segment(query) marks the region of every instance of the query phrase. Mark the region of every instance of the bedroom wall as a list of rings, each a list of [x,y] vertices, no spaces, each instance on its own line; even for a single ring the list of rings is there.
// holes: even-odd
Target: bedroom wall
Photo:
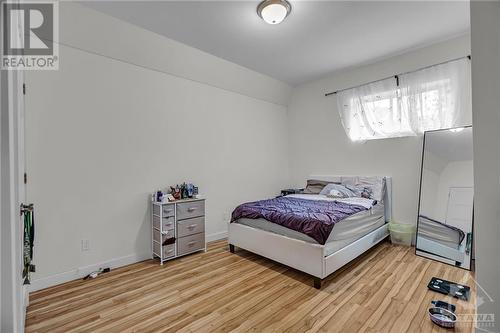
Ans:
[[[429,151],[426,151],[426,157],[424,165],[423,176],[424,181],[422,185],[421,212],[420,214],[439,221],[445,222],[447,211],[449,192],[450,187],[473,187],[473,160],[463,160],[447,162],[438,156]]]
[[[474,209],[474,220],[476,269],[475,276],[477,280],[477,313],[485,320],[478,323],[478,328],[475,332],[500,332],[500,286],[498,282],[500,278],[500,183],[500,118],[499,114],[500,96],[500,19],[500,1],[471,1],[472,68],[472,100],[474,129],[473,133],[474,147],[474,182],[475,186]],[[497,321],[492,323],[491,319]]]
[[[440,221],[445,221],[447,212],[449,193],[450,188],[455,187],[473,187],[473,161],[459,161],[449,162],[440,175],[439,180],[435,205],[435,218]]]
[[[430,169],[424,169],[423,171],[422,178],[426,180],[422,184],[421,192],[422,194],[420,200],[420,215],[422,215],[430,218],[437,219],[435,216],[436,207],[435,205],[437,196],[437,192],[439,181],[439,175]]]
[[[149,195],[158,188],[186,181],[194,182],[207,198],[206,209],[207,236],[209,240],[225,237],[230,212],[238,203],[276,195],[288,182],[286,102],[291,88],[278,81],[76,4],[60,2],[60,69],[56,71],[27,71],[26,134],[28,184],[28,201],[35,203],[37,230],[34,261],[38,270],[33,276],[32,290],[77,278],[99,267],[121,265],[149,258],[151,244]],[[81,252],[82,239],[90,240],[90,251]]]
[[[440,175],[447,165],[447,161],[428,150],[425,153],[425,160],[423,164],[424,170],[423,168],[422,177],[425,181],[421,185],[420,214],[428,217],[436,219],[436,204]]]
[[[416,222],[422,143],[422,137],[415,137],[374,140],[363,143],[352,143],[347,137],[341,124],[338,114],[335,95],[324,97],[325,93],[358,85],[399,73],[418,69],[423,67],[470,54],[470,36],[462,36],[457,38],[423,48],[378,62],[360,67],[337,72],[318,80],[295,87],[288,108],[289,148],[290,168],[292,183],[297,186],[303,186],[308,175],[317,174],[345,174],[388,175],[393,177],[393,217],[396,222],[415,224]],[[470,125],[472,115],[464,121]]]

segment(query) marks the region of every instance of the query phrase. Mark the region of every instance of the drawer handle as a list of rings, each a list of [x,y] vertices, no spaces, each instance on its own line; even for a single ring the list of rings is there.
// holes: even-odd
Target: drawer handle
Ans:
[[[196,224],[193,224],[186,227],[189,229],[192,230],[197,226]]]
[[[193,212],[198,208],[194,207],[190,207],[186,210],[189,212]]]
[[[166,230],[162,232],[162,235],[166,235],[170,232],[167,230]]]
[[[189,243],[188,241],[188,246],[191,247],[195,245],[196,243],[196,241],[190,241]]]
[[[168,222],[170,223],[165,223],[164,226],[172,226],[172,222]]]
[[[172,253],[173,251],[173,249],[169,249],[171,250],[166,251],[166,253]]]
[[[169,213],[173,211],[173,209],[164,209],[164,213]]]

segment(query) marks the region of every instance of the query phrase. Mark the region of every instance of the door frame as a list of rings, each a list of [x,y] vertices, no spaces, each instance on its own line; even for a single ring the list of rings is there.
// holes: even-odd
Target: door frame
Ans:
[[[28,298],[28,289],[23,283],[22,275],[23,269],[23,225],[20,210],[21,203],[25,203],[26,191],[24,182],[25,164],[24,118],[24,100],[23,87],[24,75],[23,71],[5,70],[0,70],[1,111],[0,116],[0,147],[1,151],[0,170],[0,214],[1,218],[0,231],[0,242],[1,246],[0,255],[0,316],[1,332],[24,332],[25,315]]]

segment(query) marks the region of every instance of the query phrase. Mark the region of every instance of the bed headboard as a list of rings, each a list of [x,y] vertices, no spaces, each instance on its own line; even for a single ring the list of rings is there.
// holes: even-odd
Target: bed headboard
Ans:
[[[380,177],[384,177],[386,186],[384,196],[384,204],[385,216],[386,222],[389,222],[392,218],[392,176],[378,176]],[[312,179],[333,182],[340,182],[342,177],[357,177],[350,175],[351,176],[345,175],[310,175],[307,179]]]

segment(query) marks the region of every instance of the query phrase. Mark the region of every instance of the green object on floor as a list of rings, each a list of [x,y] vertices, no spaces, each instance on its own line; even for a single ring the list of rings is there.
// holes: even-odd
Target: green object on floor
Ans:
[[[398,223],[391,221],[389,224],[389,229],[391,237],[391,242],[394,244],[409,246],[411,246],[414,233],[415,233],[415,225]]]

